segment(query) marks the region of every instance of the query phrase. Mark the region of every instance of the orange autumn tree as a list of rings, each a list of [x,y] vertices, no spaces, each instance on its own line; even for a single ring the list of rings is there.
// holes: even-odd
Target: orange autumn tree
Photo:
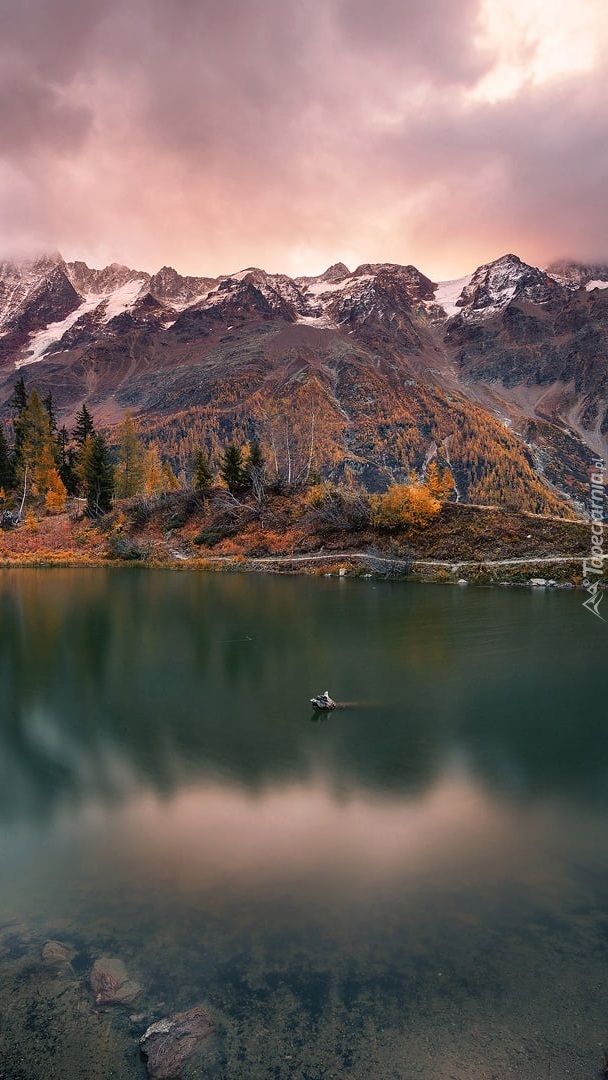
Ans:
[[[32,486],[34,490],[45,497],[45,508],[48,513],[62,513],[65,509],[67,497],[67,492],[56,466],[55,458],[50,442],[43,447],[38,462],[34,468]]]
[[[48,487],[45,496],[45,507],[48,513],[55,514],[61,513],[65,510],[67,497],[67,491],[57,471],[55,469],[50,478]]]
[[[454,478],[451,471],[447,466],[441,472],[435,458],[429,464],[426,472],[425,485],[433,497],[442,503],[449,499],[455,489]]]
[[[375,497],[373,501],[372,523],[379,528],[388,530],[412,526],[425,527],[438,516],[441,506],[439,500],[433,496],[427,486],[414,482],[406,484],[392,485],[386,493]]]
[[[155,494],[164,490],[165,486],[165,478],[163,472],[163,467],[157,444],[152,442],[145,453],[143,471],[143,490],[145,494]]]
[[[28,474],[31,479],[31,490],[34,495],[45,496],[45,506],[48,512],[59,513],[65,509],[67,492],[58,472],[54,449],[54,444],[49,415],[42,403],[37,392],[33,389],[22,417],[22,429],[21,468],[24,485]]]

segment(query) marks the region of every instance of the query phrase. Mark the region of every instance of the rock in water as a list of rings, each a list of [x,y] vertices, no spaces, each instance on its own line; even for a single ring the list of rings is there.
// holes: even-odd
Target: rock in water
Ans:
[[[197,1051],[205,1039],[215,1033],[216,1025],[206,1011],[202,1007],[198,1006],[186,1012],[176,1014],[158,1021],[149,1027],[140,1040],[140,1050],[146,1064],[150,1080],[173,1080],[180,1077],[187,1062]]]
[[[42,958],[44,963],[53,966],[59,966],[63,964],[69,965],[76,955],[74,950],[62,943],[54,940],[49,940],[44,945],[42,951]]]
[[[96,960],[91,973],[90,980],[91,987],[96,996],[95,999],[97,1004],[116,1004],[130,1007],[136,1003],[143,991],[140,984],[129,978],[126,968],[122,960],[109,957],[103,957]]]

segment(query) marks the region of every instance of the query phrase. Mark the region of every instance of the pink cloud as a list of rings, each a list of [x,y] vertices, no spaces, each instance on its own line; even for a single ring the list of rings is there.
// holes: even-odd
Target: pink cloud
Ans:
[[[52,247],[97,263],[117,258],[152,270],[169,261],[185,272],[217,273],[252,264],[304,273],[336,259],[413,262],[432,276],[453,276],[509,249],[539,263],[565,251],[587,257],[606,257],[608,164],[602,59],[593,70],[537,84],[525,81],[511,96],[492,103],[471,93],[499,61],[480,33],[480,0],[438,0],[432,6],[394,0],[318,0],[306,6],[267,0],[245,6],[238,0],[128,0],[120,4],[66,0],[32,0],[8,18],[0,49],[0,227],[5,249]]]

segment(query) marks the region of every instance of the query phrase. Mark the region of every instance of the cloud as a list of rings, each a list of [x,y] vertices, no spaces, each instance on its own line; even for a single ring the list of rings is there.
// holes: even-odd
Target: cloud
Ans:
[[[336,259],[412,261],[435,276],[462,272],[509,249],[537,262],[562,252],[600,256],[598,237],[606,234],[605,190],[608,171],[604,99],[606,15],[596,0],[581,0],[574,18],[562,1],[529,0],[526,18],[512,19],[507,0],[436,0],[431,6],[412,0],[314,0],[302,6],[278,0],[103,0],[31,0],[11,7],[0,46],[0,226],[7,248],[58,247],[68,256],[100,262],[117,258],[152,270],[169,261],[185,272],[216,273],[252,264],[304,273]]]
[[[473,85],[488,69],[492,60],[475,38],[479,20],[479,0],[462,0],[456,5],[450,0],[436,0],[431,4],[424,4],[416,0],[385,0],[377,5],[365,0],[338,0],[334,7],[334,16],[345,45],[356,49],[359,63],[364,65],[381,63],[385,74],[388,65],[393,74],[431,80],[436,84]]]
[[[92,118],[89,111],[65,99],[59,90],[45,83],[25,64],[13,59],[4,63],[0,69],[0,143],[4,162],[14,160],[18,166],[29,153],[37,154],[41,151],[45,153],[62,154],[73,152],[83,143]]]

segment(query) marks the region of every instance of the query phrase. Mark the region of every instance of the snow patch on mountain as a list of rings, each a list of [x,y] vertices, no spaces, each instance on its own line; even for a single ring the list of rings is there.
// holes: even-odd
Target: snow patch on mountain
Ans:
[[[433,302],[441,306],[449,317],[459,313],[461,309],[462,305],[457,303],[460,299],[464,288],[469,285],[474,275],[470,274],[457,279],[441,282],[437,285]]]
[[[137,299],[142,289],[147,283],[145,279],[139,278],[126,283],[108,295],[100,295],[96,293],[89,293],[78,307],[64,319],[50,324],[45,328],[33,334],[30,338],[25,355],[14,363],[17,369],[39,362],[52,347],[59,345],[64,335],[84,316],[100,308],[101,323],[106,323],[131,308]]]
[[[590,292],[595,289],[602,290],[608,288],[608,281],[604,280],[591,280],[586,285],[586,291]]]
[[[304,291],[306,296],[321,297],[337,292],[340,292],[350,296],[362,291],[363,284],[374,280],[374,275],[370,274],[356,276],[352,276],[338,281],[331,281],[320,279],[313,281],[307,285]]]
[[[342,291],[346,286],[348,282],[344,280],[333,282],[325,280],[316,280],[305,286],[304,291],[307,296],[311,296],[318,297],[338,291]]]
[[[85,315],[99,306],[100,296],[88,296],[78,308],[63,320],[50,324],[44,329],[33,334],[27,347],[28,351],[25,356],[15,362],[16,369],[38,362],[51,347],[58,344],[66,333]]]
[[[198,295],[186,298],[176,299],[172,297],[167,302],[172,309],[177,312],[181,312],[187,308],[201,304],[209,295],[209,291],[207,288],[205,291]]]
[[[298,315],[296,322],[299,324],[312,326],[318,329],[338,330],[339,328],[337,324],[326,314],[315,314],[311,315]]]
[[[98,297],[98,304],[101,302],[105,303],[105,308],[104,321],[107,322],[129,310],[134,304],[141,292],[143,287],[147,285],[147,279],[138,278],[128,282],[121,287],[115,290],[107,297]]]

